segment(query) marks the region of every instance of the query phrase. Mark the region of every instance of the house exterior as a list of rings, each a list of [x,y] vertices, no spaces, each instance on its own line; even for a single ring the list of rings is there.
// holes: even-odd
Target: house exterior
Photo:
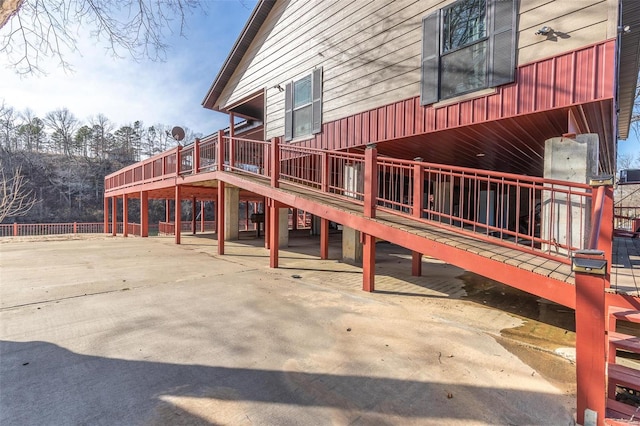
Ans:
[[[431,162],[540,176],[544,174],[545,140],[568,133],[597,133],[599,141],[599,171],[612,174],[615,169],[616,134],[626,137],[637,74],[627,64],[617,81],[618,59],[637,65],[636,35],[618,32],[623,9],[631,26],[637,7],[633,3],[614,0],[541,1],[439,1],[311,2],[293,1],[259,3],[202,103],[207,108],[262,122],[265,141],[280,135],[289,143],[326,149],[358,149],[369,143],[377,143],[378,154],[410,159],[420,157]]]
[[[122,221],[127,223],[127,199],[140,198],[141,213],[140,234],[146,237],[148,198],[174,199],[176,243],[180,243],[181,202],[201,200],[215,200],[218,254],[224,255],[224,241],[238,237],[238,203],[243,200],[262,202],[265,224],[265,247],[270,250],[270,267],[278,267],[278,247],[287,244],[288,209],[301,209],[315,216],[314,229],[320,236],[320,258],[327,258],[329,221],[342,225],[343,258],[363,263],[363,290],[375,290],[375,246],[378,238],[412,249],[412,273],[421,276],[421,256],[429,255],[576,310],[578,422],[602,425],[609,418],[633,417],[636,408],[616,401],[616,388],[640,389],[639,371],[616,364],[616,348],[638,353],[637,338],[616,333],[617,320],[640,322],[640,293],[613,280],[613,179],[617,140],[628,135],[640,58],[640,2],[632,0],[357,0],[281,0],[259,1],[203,101],[203,107],[229,114],[230,127],[187,146],[175,148],[105,177],[105,232],[116,233],[117,200],[122,198]]]

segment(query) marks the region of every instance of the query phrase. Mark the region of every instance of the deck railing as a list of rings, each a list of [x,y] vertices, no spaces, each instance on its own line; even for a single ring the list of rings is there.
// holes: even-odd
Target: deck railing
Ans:
[[[498,240],[517,244],[521,248],[526,247],[537,252],[568,255],[571,251],[584,247],[589,220],[592,193],[589,185],[473,169],[377,157],[378,193],[376,203],[379,208],[457,228],[463,232],[470,232],[488,237],[493,241]]]
[[[270,144],[264,141],[234,137],[222,137],[225,144],[225,167],[229,170],[240,171],[262,176],[269,176],[268,170],[269,152]]]
[[[162,235],[175,235],[175,222],[159,222],[158,227],[158,233]],[[216,221],[204,221],[204,232],[216,231]],[[186,231],[193,232],[193,221],[181,221],[181,231]],[[197,220],[196,225],[196,231],[202,232],[202,222]]]
[[[16,223],[12,224],[0,224],[0,237],[17,236],[39,236],[69,234],[100,234],[104,233],[104,225],[102,222],[96,223],[74,222],[72,223],[49,223],[27,224]],[[119,224],[120,228],[123,225]]]
[[[178,147],[107,176],[105,184],[108,191],[151,180],[216,170],[235,171],[267,177],[277,176],[276,182],[285,182],[347,199],[359,204],[428,222],[437,227],[455,228],[457,232],[465,233],[493,242],[548,256],[561,255],[568,264],[571,251],[585,247],[587,243],[593,194],[589,185],[429,163],[417,160],[401,160],[374,155],[368,159],[365,154],[325,150],[280,143],[278,138],[268,142],[227,136],[221,131],[212,137],[183,148]],[[375,196],[366,194],[365,183],[374,180]],[[372,162],[371,169],[367,173],[367,161]],[[272,159],[274,151],[278,161],[275,165]]]
[[[217,134],[215,137],[208,138],[203,140],[199,143],[198,150],[198,172],[214,171],[217,170],[218,144]]]
[[[614,228],[620,230],[624,230],[632,232],[640,232],[640,212],[640,207],[630,207],[614,206]]]

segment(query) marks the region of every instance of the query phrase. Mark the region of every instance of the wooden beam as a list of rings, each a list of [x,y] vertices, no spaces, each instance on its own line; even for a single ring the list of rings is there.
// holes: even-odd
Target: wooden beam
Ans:
[[[326,218],[321,218],[320,223],[320,255],[321,259],[326,260],[329,256],[329,220],[325,219]]]
[[[174,224],[175,240],[175,244],[180,244],[181,242],[181,188],[180,184],[175,186],[174,213]]]
[[[375,274],[376,240],[374,236],[365,233],[363,235],[364,239],[363,244],[363,291],[372,292],[375,290]]]
[[[109,207],[110,203],[109,202],[109,197],[104,196],[104,202],[103,200],[104,205],[103,216],[104,214],[103,232],[106,234],[110,233],[109,232],[109,213],[110,215]]]
[[[270,221],[269,231],[270,259],[270,268],[278,268],[279,242],[279,207],[279,203],[272,199],[270,202],[270,213],[269,217]]]
[[[141,237],[148,237],[148,212],[149,214],[148,207],[148,191],[142,191],[140,195],[140,227]]]
[[[225,234],[224,230],[225,226],[225,191],[224,191],[226,183],[221,181],[218,185],[218,191],[216,218],[217,237],[218,245],[218,255],[224,255],[224,248]]]
[[[416,251],[412,251],[412,275],[415,276],[421,276],[422,274],[422,255],[421,253]]]
[[[123,237],[127,237],[128,235],[128,198],[127,194],[124,194],[123,197],[122,209],[123,211],[122,218],[123,216]]]
[[[576,305],[575,309],[576,323],[576,372],[577,394],[577,424],[585,424],[585,410],[588,409],[597,413],[597,426],[604,425],[604,420],[606,408],[606,376],[605,372],[607,347],[605,333],[606,323],[605,290],[605,278],[601,276],[580,273],[576,273]]]

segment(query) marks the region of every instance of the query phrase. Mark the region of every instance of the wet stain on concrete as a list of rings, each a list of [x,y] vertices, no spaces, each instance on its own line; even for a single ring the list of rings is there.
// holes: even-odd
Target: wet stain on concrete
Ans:
[[[574,310],[475,274],[466,272],[458,278],[465,283],[464,288],[467,294],[463,298],[488,307],[498,309],[523,320],[522,325],[514,328],[504,329],[496,340],[504,347],[532,368],[532,374],[539,374],[569,395],[575,393],[575,366],[573,362],[555,353],[558,348],[575,348],[575,315]]]

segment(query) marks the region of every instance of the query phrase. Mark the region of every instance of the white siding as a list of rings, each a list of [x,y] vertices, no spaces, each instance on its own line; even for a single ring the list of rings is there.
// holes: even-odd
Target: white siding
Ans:
[[[267,138],[283,135],[284,131],[284,94],[271,87],[302,77],[318,66],[324,66],[323,99],[323,123],[352,114],[418,95],[420,79],[421,21],[424,16],[452,2],[452,0],[327,0],[321,1],[291,0],[280,1],[276,4],[222,93],[217,103],[223,107],[263,88],[267,88],[266,95],[265,133]],[[522,64],[604,40],[611,33],[612,5],[617,0],[521,0],[518,22],[518,63]],[[544,24],[561,33],[555,41],[533,33]]]

